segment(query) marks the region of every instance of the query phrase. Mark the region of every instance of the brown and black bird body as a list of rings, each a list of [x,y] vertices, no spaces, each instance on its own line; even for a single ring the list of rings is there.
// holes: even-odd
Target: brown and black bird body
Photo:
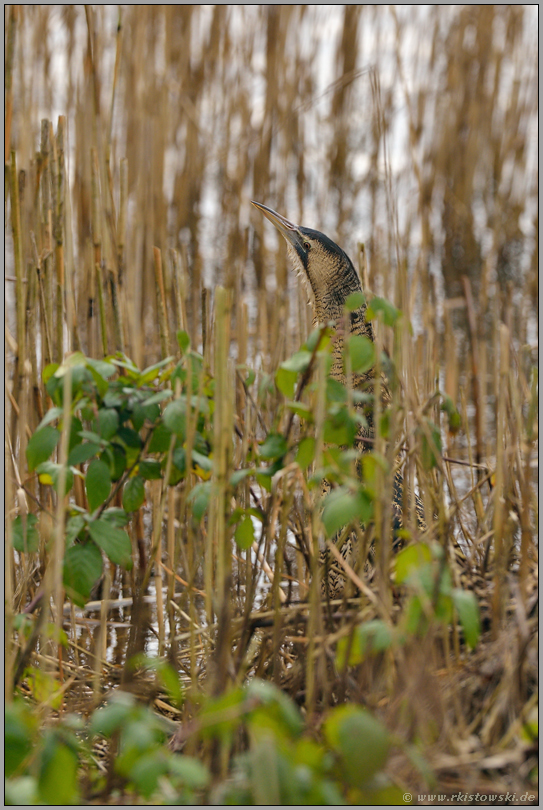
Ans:
[[[343,362],[343,352],[345,337],[353,334],[365,336],[374,342],[373,325],[366,320],[366,304],[351,313],[346,313],[345,304],[350,294],[362,291],[360,279],[350,259],[344,251],[328,237],[319,231],[296,225],[268,207],[254,201],[252,202],[280,232],[287,242],[287,252],[297,274],[306,284],[312,304],[315,324],[333,322],[336,328],[331,376],[341,382],[346,383]],[[330,596],[340,596],[344,590],[346,578],[344,570],[336,560],[330,560],[326,550],[321,557],[328,573],[323,577],[323,586]],[[401,526],[403,482],[402,477],[398,472],[393,489],[393,519],[395,530]],[[362,439],[374,437],[373,415],[371,410],[365,410],[365,426],[360,428],[357,444],[360,451],[368,448]],[[372,393],[374,381],[374,369],[362,374],[353,374],[352,387]],[[351,565],[356,561],[357,538],[354,532],[342,547],[341,553]],[[390,395],[384,379],[379,387],[384,405],[390,400]],[[329,489],[325,481],[324,490]]]

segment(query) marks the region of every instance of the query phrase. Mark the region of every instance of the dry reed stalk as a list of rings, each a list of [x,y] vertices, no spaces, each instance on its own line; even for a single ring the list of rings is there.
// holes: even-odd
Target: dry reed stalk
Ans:
[[[156,550],[154,554],[154,586],[156,601],[156,614],[158,633],[158,654],[161,658],[164,654],[165,642],[165,624],[163,598],[163,582],[161,561],[163,544],[162,535],[163,506],[169,495],[169,491],[167,487],[162,494],[161,489],[160,482],[153,482],[152,493],[152,508],[153,524],[159,527],[156,533]]]
[[[101,263],[96,263],[95,267],[96,275],[96,287],[98,298],[98,302],[100,325],[100,331],[102,347],[102,354],[104,357],[108,355],[108,335],[107,324],[106,307],[104,297],[104,284]]]
[[[162,257],[161,252],[157,247],[153,247],[156,286],[158,305],[160,341],[162,358],[168,357],[170,347],[170,338],[167,317],[167,311],[164,281],[162,266]]]
[[[232,367],[228,360],[230,342],[231,294],[226,289],[218,287],[215,292],[214,320],[215,324],[214,365],[215,389],[213,481],[214,495],[210,505],[208,540],[204,554],[215,561],[213,581],[208,563],[206,567],[207,573],[206,591],[215,593],[214,605],[210,605],[218,620],[217,642],[213,691],[220,693],[224,688],[227,676],[230,653],[229,628],[230,616],[231,554],[230,548],[231,536],[226,524],[227,507],[226,496],[232,459],[233,407]],[[208,611],[208,621],[212,620],[212,613]]]
[[[320,580],[321,574],[318,563],[319,553],[319,540],[322,536],[323,529],[318,508],[312,508],[312,516],[310,556],[311,576],[308,598],[310,609],[308,628],[308,634],[309,640],[305,663],[306,669],[305,673],[306,687],[305,704],[309,715],[313,713],[316,707],[317,691],[322,670],[323,659],[321,655],[317,663],[315,659],[315,635],[322,633],[322,610],[320,600]],[[322,354],[318,357],[317,374],[317,393],[315,415],[315,427],[316,435],[314,464],[316,469],[322,469],[324,447],[323,436],[324,432],[325,406],[326,357]]]
[[[61,364],[64,353],[64,250],[63,244],[64,226],[64,193],[65,189],[64,164],[64,130],[59,121],[56,139],[52,131],[50,136],[51,150],[51,198],[52,220],[52,236],[54,244],[54,260],[56,277],[54,281],[55,319],[54,339],[56,361]]]
[[[169,641],[172,661],[176,661],[175,636],[175,620],[173,602],[175,587],[175,577],[174,572],[176,568],[175,525],[176,499],[176,494],[174,488],[170,487],[168,493],[168,507],[166,538],[166,550],[167,558],[171,571],[167,573],[167,608],[170,634]]]
[[[18,19],[18,6],[11,3],[7,31],[7,42],[5,62],[5,131],[4,135],[5,139],[5,166],[10,162],[11,146],[11,135],[13,108],[13,69],[15,46],[16,27]]]
[[[496,419],[497,428],[496,435],[496,463],[495,478],[493,490],[494,502],[494,516],[493,520],[494,540],[494,586],[492,604],[492,625],[494,637],[498,634],[503,619],[504,599],[503,587],[505,575],[504,544],[504,535],[506,488],[509,476],[507,468],[510,462],[507,444],[507,433],[506,429],[507,419],[507,399],[509,376],[509,350],[510,336],[509,331],[505,325],[501,324],[499,332],[499,388]]]
[[[70,498],[65,493],[68,468],[67,464],[72,416],[71,412],[72,400],[72,378],[71,369],[68,364],[64,369],[63,386],[62,426],[58,458],[59,469],[57,487],[57,497],[51,554],[48,570],[45,580],[44,598],[42,611],[47,611],[51,598],[54,608],[55,642],[59,658],[60,674],[62,679],[62,647],[60,643],[63,619],[64,593],[62,575],[62,569],[65,546],[65,531],[66,513]],[[43,635],[41,649],[48,649],[47,635]]]
[[[22,414],[19,414],[19,436],[21,457],[24,458],[24,450],[26,443],[24,428],[26,423],[26,314],[26,296],[22,247],[21,218],[19,195],[19,180],[17,169],[16,153],[12,150],[9,167],[11,207],[11,224],[12,228],[16,285],[16,331],[17,353],[15,364],[14,383],[12,394],[16,402],[20,398]],[[12,425],[11,432],[12,442],[15,447],[15,411],[12,411]]]

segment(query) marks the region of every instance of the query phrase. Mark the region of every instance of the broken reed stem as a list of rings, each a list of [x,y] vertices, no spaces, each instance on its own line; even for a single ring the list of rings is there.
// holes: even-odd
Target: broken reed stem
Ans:
[[[473,398],[475,413],[475,460],[478,465],[482,463],[482,448],[483,444],[482,433],[482,406],[480,388],[480,380],[478,364],[479,355],[477,323],[472,294],[470,281],[467,276],[462,276],[467,311],[471,352],[472,374]],[[477,475],[479,478],[481,473],[478,468]]]
[[[320,596],[320,584],[322,573],[318,562],[320,550],[319,540],[324,538],[324,529],[321,519],[321,511],[318,505],[314,503],[312,511],[312,545],[310,549],[311,579],[309,589],[309,595],[310,611],[308,629],[309,642],[306,658],[306,710],[310,716],[315,709],[317,694],[317,679],[315,671],[316,662],[314,654],[315,644],[315,636],[320,633],[322,626],[322,620]],[[318,364],[317,369],[317,397],[315,421],[316,440],[315,445],[315,469],[322,469],[323,463],[324,443],[323,439],[326,408],[326,367],[327,359],[325,351],[317,355]],[[315,498],[319,496],[315,491]]]
[[[4,664],[5,704],[10,703],[13,699],[13,674],[17,647],[14,639],[13,628],[15,614],[14,605],[14,586],[15,580],[12,520],[7,519],[5,523],[4,590],[5,610],[4,639],[5,660]],[[11,460],[8,440],[4,443],[5,473],[5,492],[6,506],[13,504],[13,479],[11,473],[11,465],[15,466],[15,459]],[[9,436],[6,416],[9,412],[8,403],[5,398],[5,415],[4,419],[6,436]],[[5,348],[5,364],[7,368],[7,348]]]
[[[153,247],[155,277],[157,292],[158,316],[159,320],[160,340],[162,359],[166,358],[169,354],[170,341],[170,337],[167,319],[167,312],[163,274],[162,267],[162,256],[159,248]]]
[[[53,237],[55,249],[56,289],[56,314],[55,345],[57,362],[61,364],[64,353],[64,289],[65,283],[63,234],[64,230],[64,205],[65,181],[64,158],[64,119],[60,115],[58,123],[56,139],[53,134],[51,138],[52,148],[51,173],[52,207],[53,223]]]
[[[65,547],[65,523],[67,511],[69,507],[69,496],[65,495],[67,475],[67,464],[71,426],[72,380],[72,374],[70,366],[66,366],[64,371],[63,384],[63,403],[62,428],[58,458],[59,470],[56,486],[57,492],[57,501],[55,513],[55,523],[53,535],[53,544],[50,561],[50,583],[49,594],[52,595],[55,608],[55,626],[56,630],[54,641],[57,645],[60,654],[60,642],[63,619],[63,607],[64,601],[62,571]],[[44,608],[49,603],[46,586],[46,593],[44,601]],[[43,642],[47,641],[44,637]]]
[[[105,358],[108,354],[107,325],[106,312],[104,297],[104,290],[101,264],[97,262],[95,266],[96,274],[96,286],[97,290],[100,320],[100,326],[102,346],[102,354]]]
[[[154,573],[154,586],[156,599],[157,611],[156,615],[158,632],[158,655],[163,657],[165,645],[165,630],[163,596],[163,582],[161,561],[162,559],[162,525],[165,501],[169,496],[170,488],[168,485],[165,490],[161,492],[161,482],[152,482],[153,490],[152,507],[153,505],[153,525],[158,525],[160,528],[156,536],[157,541],[156,545]]]
[[[11,4],[7,31],[6,44],[5,69],[5,130],[4,134],[5,140],[5,166],[9,165],[10,160],[11,142],[11,132],[13,108],[13,66],[15,47],[15,43],[16,25],[19,12],[19,7],[15,4]]]
[[[498,398],[496,421],[496,466],[494,490],[494,518],[493,522],[494,536],[494,588],[492,598],[492,626],[493,634],[497,636],[502,617],[503,595],[503,585],[505,573],[504,546],[505,492],[506,466],[509,462],[506,445],[507,397],[509,372],[509,329],[502,323],[499,328],[499,375]]]
[[[207,567],[206,592],[215,594],[213,609],[218,621],[213,692],[219,694],[225,686],[231,649],[230,634],[231,532],[226,529],[228,480],[232,462],[233,408],[233,369],[228,361],[230,341],[231,292],[219,286],[215,294],[214,376],[215,380],[214,447],[212,483],[214,495],[210,503],[209,527],[205,556],[216,560],[214,589],[211,581],[212,571]],[[208,621],[213,613],[208,611]]]
[[[52,275],[53,251],[52,228],[51,187],[51,169],[50,164],[51,142],[51,125],[48,119],[43,119],[41,123],[41,136],[40,151],[41,173],[40,189],[41,199],[41,226],[39,230],[39,258],[43,257],[41,261],[40,284],[40,294],[42,298],[42,324],[46,339],[45,350],[44,366],[52,362],[54,357],[53,330],[53,287]]]
[[[115,350],[124,353],[123,321],[118,292],[118,285],[116,281],[114,272],[111,269],[108,273],[109,279],[110,300],[112,309],[113,319],[114,342]]]
[[[170,634],[169,641],[173,654],[175,647],[175,612],[172,604],[175,588],[176,555],[175,550],[175,523],[176,493],[174,487],[169,487],[167,500],[168,506],[168,510],[166,536],[166,551],[169,568],[167,571],[167,608]],[[175,656],[172,657],[175,662]]]
[[[532,374],[529,408],[526,423],[524,445],[524,473],[521,483],[521,496],[522,500],[521,517],[521,543],[519,576],[520,582],[520,588],[523,600],[526,600],[526,585],[529,567],[529,554],[532,537],[531,520],[530,520],[533,492],[532,488],[531,461],[532,447],[537,434],[534,428],[538,404],[538,370],[534,368]]]
[[[19,451],[20,464],[24,464],[24,454],[26,447],[27,407],[26,375],[26,293],[23,266],[23,261],[19,185],[17,169],[16,153],[12,150],[10,162],[10,179],[11,219],[13,239],[16,285],[16,322],[17,354],[15,362],[14,384],[12,394],[15,401],[20,402],[20,411],[17,416],[16,410],[12,408],[11,435],[13,448],[18,444],[15,440],[17,420],[18,421]]]
[[[95,268],[101,268],[102,262],[102,235],[100,177],[97,149],[93,147],[91,151],[91,220],[93,247],[93,263]],[[96,349],[95,344],[95,311],[96,303],[90,293],[87,327],[87,339],[89,355],[93,356]],[[98,276],[98,269],[94,275],[94,286],[92,282],[92,273],[88,290],[96,288]],[[103,291],[101,283],[97,292],[99,299]],[[102,332],[102,348],[107,341]]]
[[[116,233],[117,243],[116,247],[117,253],[117,268],[116,279],[111,274],[112,301],[114,318],[116,349],[125,354],[125,313],[122,308],[126,303],[125,298],[122,294],[125,281],[125,251],[128,190],[128,160],[124,157],[120,163],[119,194],[119,208]]]

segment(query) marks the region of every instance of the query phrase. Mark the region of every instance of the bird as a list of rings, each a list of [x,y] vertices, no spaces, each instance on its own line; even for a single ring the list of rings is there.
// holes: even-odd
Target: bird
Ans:
[[[277,228],[287,242],[287,253],[295,271],[306,286],[312,307],[315,325],[333,323],[335,327],[333,355],[330,376],[345,384],[346,380],[343,362],[343,353],[346,335],[362,335],[374,343],[375,337],[372,323],[366,319],[367,304],[363,303],[358,309],[346,314],[345,304],[351,294],[363,292],[359,276],[349,256],[331,239],[320,231],[297,225],[267,206],[253,200],[252,204]],[[330,598],[338,598],[343,595],[347,580],[345,569],[326,547],[321,553],[320,560],[325,572],[321,580],[321,591]],[[393,530],[398,541],[397,531],[402,527],[403,478],[401,472],[397,472],[394,479],[392,499]],[[366,451],[375,435],[373,409],[366,409],[356,440],[357,450]],[[359,543],[356,532],[352,532],[341,547],[340,554],[351,567],[356,566]],[[373,368],[362,374],[352,374],[352,387],[373,393],[375,372]],[[385,407],[392,399],[385,378],[380,380],[380,396]],[[419,525],[425,528],[422,502],[416,495],[416,512]],[[323,494],[330,490],[330,485],[323,481]]]

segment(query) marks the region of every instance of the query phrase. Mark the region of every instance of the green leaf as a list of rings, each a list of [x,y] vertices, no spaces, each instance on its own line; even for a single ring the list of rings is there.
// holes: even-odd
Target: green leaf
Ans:
[[[158,461],[150,460],[145,460],[140,462],[138,469],[139,474],[143,478],[147,480],[158,480],[162,477],[160,464]]]
[[[298,373],[306,371],[311,361],[312,355],[311,351],[299,350],[281,364],[280,368],[292,372]]]
[[[467,645],[472,649],[476,648],[481,632],[481,625],[479,609],[475,594],[471,591],[466,591],[459,589],[452,589],[452,596],[453,602],[458,614],[459,618],[464,634]]]
[[[350,786],[361,788],[371,780],[386,764],[390,747],[390,737],[386,727],[368,712],[353,705],[343,705],[331,711],[324,724],[325,737],[330,745],[340,756],[343,776]]]
[[[101,408],[98,412],[97,420],[94,427],[101,437],[106,440],[110,440],[117,432],[119,425],[119,414],[114,408]]]
[[[148,448],[150,453],[163,453],[168,451],[172,435],[172,431],[163,423],[159,423],[155,428]]]
[[[378,480],[378,475],[381,470],[385,475],[389,467],[388,466],[386,459],[381,455],[373,451],[369,451],[362,454],[362,477],[365,483],[371,490],[375,492],[376,484]]]
[[[13,703],[7,703],[5,707],[4,724],[4,760],[5,776],[9,778],[20,767],[35,746],[35,734],[37,730],[38,720],[37,716],[31,713],[21,701],[16,699]]]
[[[190,346],[190,337],[186,331],[180,330],[176,333],[177,342],[180,348],[182,354],[184,354]]]
[[[85,361],[87,366],[94,371],[105,380],[109,379],[117,371],[116,366],[111,363],[104,360],[98,360],[86,357]]]
[[[197,521],[202,519],[207,510],[210,498],[211,492],[210,482],[203,482],[193,487],[187,498],[188,503],[191,505],[193,515]]]
[[[303,470],[307,469],[314,460],[316,444],[314,437],[304,437],[299,443],[295,457],[295,461],[300,467]]]
[[[83,428],[82,422],[77,416],[73,415],[71,421],[70,426],[68,446],[68,456],[75,447],[81,444],[82,440],[80,434],[80,432]]]
[[[287,409],[310,423],[314,423],[313,410],[309,406],[303,403],[292,401],[286,403]]]
[[[321,351],[328,349],[331,344],[331,337],[332,331],[329,327],[323,331],[321,326],[320,326],[312,330],[305,343],[304,346],[308,351],[313,352],[318,346],[318,350]]]
[[[181,780],[182,783],[188,787],[198,790],[206,788],[210,782],[211,778],[209,771],[205,765],[197,759],[193,757],[183,755],[183,756],[173,756],[170,763],[170,772]]]
[[[275,473],[274,466],[263,468],[259,469],[255,474],[256,482],[268,492],[271,492],[272,486],[272,478]]]
[[[347,341],[347,350],[349,354],[352,372],[362,374],[366,372],[374,366],[376,361],[375,345],[369,338],[363,335],[350,335]]]
[[[119,565],[128,570],[132,568],[132,549],[130,539],[125,531],[118,529],[113,526],[106,520],[100,518],[89,523],[88,530],[91,537],[94,541],[106,554],[112,562]]]
[[[77,605],[83,607],[88,600],[92,589],[102,574],[103,563],[100,551],[94,543],[76,543],[65,551],[63,569],[63,583],[68,597]]]
[[[246,516],[238,525],[235,531],[235,539],[236,543],[240,549],[245,550],[251,547],[254,540],[254,528],[251,516]]]
[[[405,583],[413,573],[417,573],[422,568],[428,565],[432,560],[431,550],[427,544],[421,543],[417,543],[401,550],[395,557],[396,581],[399,585]]]
[[[4,798],[5,806],[28,806],[40,804],[40,799],[38,795],[37,781],[35,777],[31,776],[23,776],[5,780],[5,791]]]
[[[142,443],[141,439],[138,433],[127,426],[123,426],[117,431],[117,435],[126,446],[128,448],[132,448],[138,451],[141,449]]]
[[[231,487],[235,487],[243,480],[247,477],[251,475],[255,472],[253,468],[246,468],[244,469],[237,470],[232,473],[229,483]]]
[[[355,666],[362,662],[367,655],[383,652],[391,646],[393,639],[390,627],[382,620],[374,619],[356,627],[351,638],[347,637],[341,638],[338,642],[336,656],[337,667],[341,670],[346,666]],[[346,662],[347,652],[349,657]]]
[[[170,389],[163,389],[151,395],[142,402],[142,406],[146,408],[150,406],[158,404],[163,401],[172,397],[174,392]]]
[[[172,459],[173,463],[179,472],[184,475],[186,471],[186,452],[184,447],[179,446],[174,448],[172,455]]]
[[[280,367],[275,374],[275,382],[278,389],[287,399],[293,399],[295,388],[297,377],[297,372]]]
[[[83,463],[93,457],[101,450],[101,446],[92,442],[85,442],[76,445],[71,451],[68,457],[68,466],[75,466]]]
[[[97,444],[101,447],[106,446],[106,443],[103,441],[101,436],[93,431],[83,430],[78,433],[82,439],[92,442],[92,443]]]
[[[90,732],[93,736],[99,734],[107,738],[112,736],[114,732],[126,726],[133,714],[135,699],[133,695],[127,692],[120,691],[113,694],[111,700],[104,706],[98,709],[93,713],[90,724]]]
[[[175,359],[172,355],[147,368],[142,371],[138,383],[140,386],[148,384],[152,382],[157,378],[159,370],[169,364]]]
[[[121,445],[113,444],[101,455],[100,460],[109,465],[110,473],[112,481],[117,482],[121,477],[128,465],[126,450]]]
[[[174,667],[165,661],[158,658],[152,658],[142,655],[140,659],[136,658],[138,667],[141,666],[156,673],[157,678],[168,694],[169,698],[173,701],[176,706],[181,706],[183,702],[184,697],[182,684],[178,673]]]
[[[53,407],[47,412],[36,429],[38,430],[56,420],[61,418],[63,414],[63,408],[57,407]]]
[[[45,804],[60,806],[78,804],[79,795],[77,774],[79,766],[79,759],[75,750],[61,742],[56,735],[50,734],[51,740],[46,739],[38,785],[40,799]]]
[[[193,449],[192,454],[192,459],[194,464],[201,468],[201,470],[208,473],[213,470],[213,460],[207,456]]]
[[[328,537],[332,537],[342,528],[356,520],[365,523],[369,521],[373,514],[373,502],[367,493],[363,490],[352,493],[347,487],[342,486],[330,491],[325,498],[322,516],[322,520]]]
[[[139,401],[133,403],[132,407],[131,420],[133,428],[138,432],[140,431],[143,426],[146,417],[142,405]]]
[[[448,416],[449,422],[448,428],[450,432],[454,434],[460,429],[462,422],[460,414],[456,408],[455,404],[450,396],[445,395],[441,406],[441,410],[446,412]]]
[[[328,403],[335,402],[345,403],[347,400],[347,391],[345,386],[340,382],[332,378],[327,378],[326,383],[326,395]]]
[[[47,365],[44,369],[42,373],[42,378],[44,385],[47,385],[48,381],[54,376],[59,367],[59,363],[52,363]]]
[[[119,528],[128,524],[130,520],[130,517],[125,510],[119,507],[110,507],[102,512],[101,519],[108,521],[112,525]]]
[[[68,547],[72,545],[85,527],[86,523],[84,517],[80,514],[69,516],[66,524],[65,533],[65,538],[66,546]]]
[[[252,700],[257,698],[261,706],[252,712],[252,716],[258,725],[266,725],[270,728],[277,728],[277,720],[289,737],[295,738],[302,734],[304,727],[304,722],[296,703],[277,686],[271,682],[256,678],[249,682],[246,691],[247,699]],[[272,723],[264,722],[260,724],[266,714]]]
[[[186,437],[186,404],[185,397],[181,397],[168,404],[163,414],[163,422],[168,429],[184,441]]]
[[[136,788],[137,792],[147,799],[156,791],[160,777],[164,776],[169,771],[169,760],[165,750],[154,750],[140,756],[135,760],[133,765],[128,771],[127,775],[133,783]]]
[[[427,431],[423,431],[420,427],[417,432],[421,437],[421,457],[423,466],[425,470],[429,470],[436,466],[437,462],[436,453],[441,454],[442,447],[440,430],[430,419],[426,420]]]
[[[262,458],[267,459],[275,459],[283,457],[286,453],[288,448],[286,440],[281,434],[275,433],[270,433],[264,441],[259,447],[259,453]]]
[[[347,298],[344,305],[346,310],[350,312],[356,311],[362,307],[366,304],[366,299],[364,293],[361,291],[356,291],[358,292],[351,293]]]
[[[57,493],[59,492],[61,472],[64,466],[50,461],[44,461],[35,468],[41,484],[48,485],[52,485]],[[67,495],[73,484],[73,471],[69,468],[65,468],[65,482],[63,495]]]
[[[17,551],[25,553],[30,553],[38,551],[39,547],[39,537],[37,529],[38,519],[36,515],[30,514],[16,516],[12,525],[12,540],[13,546]]]
[[[61,435],[60,431],[50,426],[45,426],[34,433],[27,444],[26,453],[29,471],[33,471],[41,463],[49,459],[60,439]]]
[[[401,311],[396,308],[392,303],[385,299],[380,297],[374,297],[368,306],[366,312],[366,320],[371,321],[376,318],[377,313],[382,313],[383,317],[383,322],[388,326],[393,326],[401,315]]]
[[[358,422],[351,416],[346,408],[341,408],[336,412],[332,412],[336,409],[334,405],[325,421],[324,426],[324,439],[325,443],[352,446],[358,430]]]
[[[96,459],[89,464],[85,479],[85,484],[90,511],[92,512],[104,503],[110,493],[111,487],[111,477],[109,467],[102,461]]]
[[[145,488],[143,478],[137,475],[128,480],[125,485],[123,491],[122,500],[123,508],[128,512],[132,512],[136,511],[141,507],[145,500]]]

